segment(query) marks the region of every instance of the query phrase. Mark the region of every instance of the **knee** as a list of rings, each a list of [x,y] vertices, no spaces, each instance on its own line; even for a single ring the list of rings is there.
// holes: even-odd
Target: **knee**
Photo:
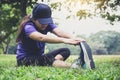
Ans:
[[[55,56],[55,60],[64,60],[64,57],[61,55],[59,54]]]
[[[64,48],[64,49],[66,53],[65,54],[69,56],[70,55],[70,51],[69,48]]]
[[[70,50],[68,48],[64,48],[63,51],[65,51],[61,54],[64,58],[65,61],[70,55]]]

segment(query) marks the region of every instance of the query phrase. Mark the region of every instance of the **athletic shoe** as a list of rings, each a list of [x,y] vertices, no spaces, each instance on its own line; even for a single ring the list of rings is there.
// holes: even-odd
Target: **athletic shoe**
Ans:
[[[81,50],[79,60],[82,67],[88,69],[94,69],[95,67],[94,61],[93,61],[91,49],[88,44],[84,41],[82,42],[80,42],[80,48]]]
[[[81,60],[76,59],[76,61],[75,59],[71,65],[71,68],[78,69],[76,68],[81,68],[80,61]]]
[[[86,64],[84,63],[85,64],[81,64],[83,63],[79,57],[78,59],[74,60],[71,66],[71,68],[76,68],[74,69],[79,68],[79,69],[82,68],[86,68]]]

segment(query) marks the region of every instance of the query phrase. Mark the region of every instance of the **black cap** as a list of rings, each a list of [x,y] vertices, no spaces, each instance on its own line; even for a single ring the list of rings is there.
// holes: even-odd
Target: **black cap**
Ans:
[[[52,14],[51,9],[48,5],[40,3],[38,4],[33,8],[32,15],[33,18],[39,21],[40,24],[46,24],[53,23],[53,21],[51,17]]]

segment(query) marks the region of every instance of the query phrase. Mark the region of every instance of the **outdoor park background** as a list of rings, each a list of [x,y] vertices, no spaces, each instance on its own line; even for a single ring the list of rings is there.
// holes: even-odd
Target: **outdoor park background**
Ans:
[[[120,80],[120,76],[119,78],[120,72],[120,32],[120,1],[118,0],[37,0],[1,0],[0,3],[0,80]],[[15,39],[17,35],[17,29],[20,22],[22,18],[23,17],[27,14],[31,14],[31,11],[33,6],[36,2],[43,3],[47,4],[51,6],[53,12],[52,16],[54,21],[59,28],[75,36],[81,37],[85,39],[90,46],[92,50],[93,54],[93,57],[96,65],[96,69],[91,71],[90,70],[82,69],[77,70],[71,69],[64,69],[48,67],[20,67],[16,67],[16,55],[15,53],[17,44],[15,41]],[[71,62],[72,62],[77,58],[80,51],[79,46],[75,46],[64,44],[47,44],[45,51],[46,53],[60,47],[69,47],[73,55],[66,61]],[[48,35],[54,36],[50,32]]]

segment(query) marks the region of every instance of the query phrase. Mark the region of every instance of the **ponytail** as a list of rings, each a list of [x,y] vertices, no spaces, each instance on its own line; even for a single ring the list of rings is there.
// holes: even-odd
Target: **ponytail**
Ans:
[[[28,15],[24,17],[21,22],[18,28],[18,34],[16,40],[16,42],[20,42],[21,40],[21,34],[22,30],[25,25],[30,19],[30,15]]]

